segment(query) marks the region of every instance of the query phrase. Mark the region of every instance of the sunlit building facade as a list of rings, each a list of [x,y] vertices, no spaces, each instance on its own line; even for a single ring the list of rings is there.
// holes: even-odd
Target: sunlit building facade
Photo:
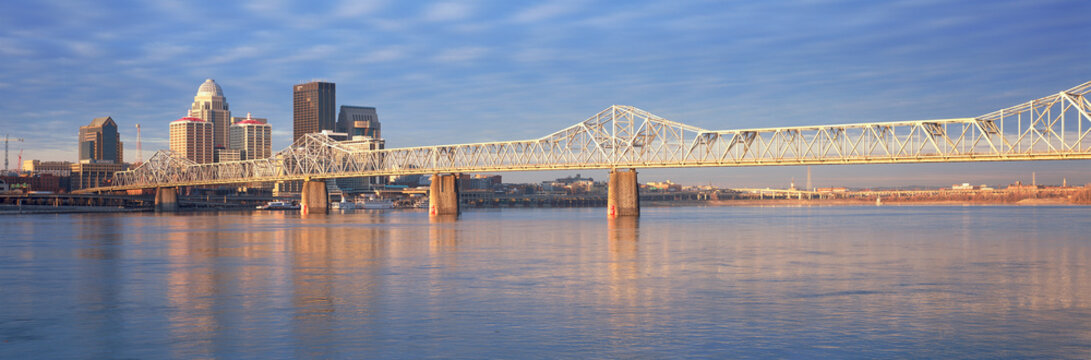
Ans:
[[[100,162],[123,163],[123,144],[120,140],[117,125],[111,117],[107,117],[94,118],[90,124],[79,128],[79,161],[85,161]]]
[[[293,142],[307,134],[336,129],[335,115],[335,83],[315,81],[293,86]]]
[[[248,119],[237,121],[231,126],[230,133],[230,149],[240,151],[241,160],[263,159],[268,158],[272,155],[271,132],[271,125],[256,120]]]
[[[229,128],[232,117],[221,87],[212,79],[208,79],[201,84],[195,97],[188,116],[204,120],[212,125],[213,137],[212,147],[216,149],[223,149],[227,148],[229,140]]]
[[[214,141],[213,126],[211,122],[202,119],[191,117],[185,117],[174,121],[170,124],[169,143],[172,151],[186,158],[198,163],[211,163],[214,159],[213,145]]]

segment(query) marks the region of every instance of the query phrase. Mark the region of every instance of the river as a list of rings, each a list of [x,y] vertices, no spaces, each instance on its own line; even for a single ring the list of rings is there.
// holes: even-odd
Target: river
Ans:
[[[514,209],[465,211],[459,218],[430,218],[420,210],[300,216],[297,212],[233,212],[19,215],[0,217],[0,358],[802,358],[1091,358],[1091,212],[1085,207],[952,206],[821,207],[648,207],[639,218],[606,219],[604,209]]]

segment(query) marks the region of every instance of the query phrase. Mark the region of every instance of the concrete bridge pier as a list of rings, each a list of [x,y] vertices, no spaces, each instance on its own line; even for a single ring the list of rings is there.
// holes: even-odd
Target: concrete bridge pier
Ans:
[[[637,173],[634,168],[627,171],[618,171],[618,169],[611,169],[609,175],[607,204],[608,210],[608,217],[612,218],[622,216],[639,216],[640,212],[639,197],[639,187],[637,181]]]
[[[458,174],[433,174],[429,194],[429,216],[436,216],[458,215],[460,213],[459,200],[459,188]]]
[[[156,189],[154,205],[156,212],[176,212],[178,209],[177,192],[177,188],[169,187],[162,187]]]
[[[327,186],[325,181],[308,179],[304,181],[301,194],[300,208],[301,214],[328,214],[328,199]]]

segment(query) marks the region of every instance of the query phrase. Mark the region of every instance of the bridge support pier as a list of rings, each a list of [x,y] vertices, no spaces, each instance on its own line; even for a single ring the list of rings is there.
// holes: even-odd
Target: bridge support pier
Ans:
[[[639,197],[639,187],[637,181],[637,173],[634,168],[627,171],[619,171],[616,169],[611,169],[609,176],[607,205],[608,209],[608,217],[612,218],[620,216],[639,216],[640,212]]]
[[[457,215],[460,213],[459,200],[459,188],[458,174],[433,174],[429,194],[429,215],[434,216]]]
[[[328,214],[328,199],[327,186],[325,181],[317,180],[304,180],[301,195],[300,208],[301,214]]]
[[[165,187],[161,188],[157,188],[155,197],[154,206],[156,212],[175,212],[178,210],[177,193],[177,188],[172,188]]]

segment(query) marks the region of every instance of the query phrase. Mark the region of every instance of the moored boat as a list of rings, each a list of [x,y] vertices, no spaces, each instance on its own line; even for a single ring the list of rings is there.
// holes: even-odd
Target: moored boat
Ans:
[[[331,207],[332,209],[343,210],[352,210],[357,208],[356,204],[348,201],[343,200],[339,202],[335,202],[331,203]]]
[[[357,208],[368,209],[390,209],[394,208],[394,204],[391,200],[370,198],[357,203]]]
[[[257,206],[256,209],[261,210],[297,210],[301,208],[298,204],[294,204],[290,202],[278,201],[273,201],[263,205]]]

